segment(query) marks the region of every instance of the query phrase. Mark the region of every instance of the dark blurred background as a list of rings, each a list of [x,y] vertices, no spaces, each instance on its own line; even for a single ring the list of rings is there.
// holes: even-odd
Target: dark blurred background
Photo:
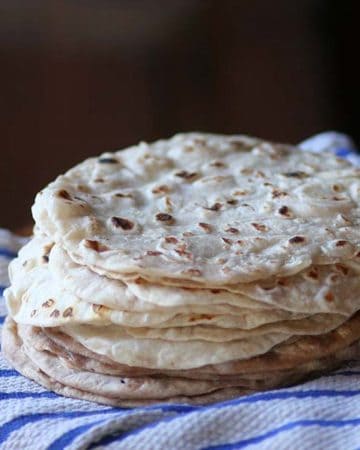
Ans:
[[[58,174],[86,157],[138,142],[169,136],[177,131],[198,130],[230,133],[241,132],[275,140],[295,143],[319,131],[335,129],[350,133],[358,142],[360,137],[357,113],[359,98],[359,53],[358,20],[354,1],[316,0],[237,0],[166,0],[121,0],[33,1],[1,0],[0,5],[0,85],[1,89],[0,152],[0,195],[1,205],[0,226],[15,228],[30,221],[29,209],[35,193]]]

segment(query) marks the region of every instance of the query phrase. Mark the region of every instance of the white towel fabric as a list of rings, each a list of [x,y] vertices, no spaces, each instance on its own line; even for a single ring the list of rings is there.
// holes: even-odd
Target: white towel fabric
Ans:
[[[332,450],[360,448],[360,364],[351,364],[336,373],[295,387],[264,392],[209,406],[164,405],[131,409],[107,407],[84,401],[65,398],[48,391],[17,373],[0,356],[0,448],[9,450],[112,449],[141,450],[245,449],[291,449]],[[304,151],[317,151],[330,150],[360,166],[360,157],[354,153],[352,141],[346,136],[336,133],[323,133],[305,141],[301,146]],[[8,263],[24,241],[5,230],[0,230],[0,297],[3,289],[8,283],[6,271]],[[0,328],[6,313],[3,298],[0,299]]]

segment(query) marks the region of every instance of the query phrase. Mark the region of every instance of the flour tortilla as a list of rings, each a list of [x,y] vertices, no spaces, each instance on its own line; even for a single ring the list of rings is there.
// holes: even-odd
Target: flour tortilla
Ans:
[[[257,310],[262,309],[278,309],[300,313],[336,313],[350,315],[358,310],[358,292],[360,292],[360,264],[354,261],[343,264],[335,264],[323,266],[313,266],[297,274],[287,278],[280,278],[276,277],[258,282],[242,284],[226,287],[233,291],[216,289],[182,288],[151,283],[138,279],[134,282],[129,281],[125,284],[121,281],[101,276],[86,267],[74,263],[68,255],[57,243],[52,249],[49,256],[49,269],[56,281],[85,301],[89,299],[94,303],[103,305],[116,309],[124,309],[134,311],[150,311],[156,309],[179,308],[179,312],[191,311],[192,306],[207,306],[209,312],[214,305],[226,305]],[[38,237],[32,245],[41,246],[41,241]]]
[[[160,312],[151,313],[126,312],[110,309],[106,307],[100,307],[82,301],[65,291],[60,292],[50,284],[42,284],[40,279],[37,283],[33,283],[29,289],[19,298],[14,291],[15,287],[8,288],[4,293],[9,314],[19,323],[28,324],[36,326],[49,327],[60,326],[66,324],[91,324],[101,326],[106,326],[111,324],[120,325],[124,327],[150,327],[154,328],[183,327],[193,327],[203,324],[226,328],[232,328],[251,329],[264,324],[288,319],[289,320],[305,317],[307,315],[299,315],[283,312],[265,313],[256,315],[250,310],[245,310],[235,315],[211,314],[197,313],[183,314]]]
[[[23,342],[24,350],[28,357],[46,373],[54,379],[60,382],[66,380],[66,384],[72,387],[94,393],[112,397],[119,397],[125,400],[130,399],[138,399],[157,398],[160,400],[169,397],[181,395],[187,396],[204,394],[225,387],[233,387],[229,381],[205,381],[189,380],[178,378],[167,378],[155,379],[150,377],[142,378],[123,378],[106,375],[71,369],[63,365],[61,360],[49,352],[37,351],[34,341],[41,340],[41,335],[33,332],[32,327],[26,326],[18,326],[18,332]],[[240,378],[238,384],[242,383]]]
[[[182,386],[182,394],[185,394],[185,388],[189,393],[189,389],[206,390],[228,386],[240,386],[255,389],[259,389],[267,385],[274,385],[289,381],[289,378],[312,371],[330,367],[329,363],[326,359],[314,361],[310,364],[301,365],[289,370],[265,372],[238,374],[231,377],[215,377],[207,379],[208,383],[199,383],[199,379],[192,378],[193,382],[190,386],[180,383],[190,379],[181,375],[186,372],[177,371],[177,375],[170,373],[170,378],[168,378],[168,374],[157,372],[138,374],[135,377],[129,376],[124,377],[128,380],[135,380],[138,386],[142,381],[146,379],[163,381],[168,379],[170,383],[174,382],[174,386]],[[59,360],[58,364],[62,366],[53,377],[61,379],[60,374],[63,367],[73,369],[92,372],[96,374],[115,375],[119,378],[123,377],[124,373],[118,371],[114,372],[114,363],[109,371],[109,364],[103,364],[93,365],[97,360],[91,357],[76,355],[64,347],[59,346],[51,340],[43,330],[29,326],[19,325],[18,329],[26,347],[31,349],[26,350],[30,357],[33,350],[39,353],[56,355]],[[337,365],[341,358],[346,356],[340,352],[334,356],[333,361]],[[166,394],[162,391],[161,398]],[[170,389],[165,384],[165,389]],[[346,354],[348,357],[349,353],[347,350]],[[42,355],[38,359],[43,359]]]
[[[272,276],[291,276],[314,264],[330,264],[351,259],[358,253],[360,241],[360,218],[359,209],[360,191],[359,170],[330,154],[316,154],[299,151],[295,148],[241,136],[229,136],[189,133],[151,144],[144,143],[116,153],[88,159],[57,179],[37,195],[33,212],[38,228],[63,246],[73,260],[98,272],[121,278],[127,274],[137,274],[155,283],[167,277],[174,280],[194,280],[203,286],[221,286],[266,279]],[[346,241],[340,247],[338,241]]]
[[[318,314],[303,319],[278,322],[264,325],[254,328],[245,330],[239,329],[226,329],[203,325],[192,327],[160,328],[126,328],[126,333],[133,337],[143,339],[160,339],[168,341],[191,341],[195,339],[217,342],[226,342],[241,339],[248,338],[252,336],[266,335],[270,333],[283,333],[291,335],[316,335],[328,332],[338,327],[346,321],[347,317],[342,315]]]
[[[337,352],[342,351],[349,347],[360,339],[360,313],[358,313],[351,318],[336,329],[322,335],[295,337],[276,345],[269,351],[261,355],[247,359],[230,361],[225,363],[208,365],[195,369],[180,371],[185,376],[198,378],[204,374],[214,376],[223,376],[256,372],[263,371],[267,372],[275,370],[287,370],[318,359],[330,358]],[[84,349],[91,352],[85,355],[106,363],[116,362],[112,355],[105,355],[97,352],[84,342],[82,343],[76,338],[69,340],[69,336],[57,336],[58,330],[54,334],[54,329],[47,329],[46,333],[59,344],[64,341],[69,349],[76,353],[82,354]],[[134,373],[139,374],[146,365],[142,364],[141,366],[133,367]],[[175,370],[167,371],[160,371],[167,374],[172,373],[175,375],[180,372]],[[130,368],[125,365],[121,365],[121,370],[126,370]]]
[[[134,377],[123,378],[94,373],[90,375],[83,367],[80,372],[63,363],[68,357],[65,353],[61,359],[47,350],[43,352],[43,346],[47,347],[47,337],[30,326],[18,325],[18,331],[19,335],[23,341],[24,350],[31,360],[56,380],[62,382],[66,377],[66,383],[71,386],[95,393],[100,393],[107,396],[119,396],[125,399],[143,399],[156,397],[161,399],[177,395],[200,395],[222,388],[239,386],[254,389],[258,389],[279,384],[284,379],[289,379],[289,374],[285,373],[281,378],[278,373],[271,376],[260,375],[257,377],[244,378],[239,376],[231,379],[203,380],[191,380],[179,377]]]
[[[276,346],[267,354],[256,358],[257,367],[252,366],[249,370],[245,369],[232,372],[219,373],[223,364],[188,370],[160,370],[132,367],[115,362],[105,356],[92,352],[70,337],[54,329],[42,329],[36,328],[36,333],[41,333],[43,337],[40,347],[35,347],[41,351],[48,351],[60,357],[64,364],[75,369],[83,369],[94,372],[129,377],[140,377],[149,375],[153,377],[179,377],[200,380],[229,380],[241,378],[247,380],[270,378],[275,377],[278,373],[282,375],[295,373],[308,373],[332,367],[332,363],[337,363],[357,358],[360,351],[360,340],[355,341],[347,347],[339,349],[323,357],[319,357],[315,353],[315,359],[311,359],[310,354],[307,361],[298,363],[294,357],[290,358],[288,366],[283,367],[285,354],[290,354],[291,346],[295,351],[298,347],[294,345],[303,338],[292,339]],[[262,358],[265,362],[266,370],[261,364]],[[267,364],[273,356],[273,365]],[[282,360],[275,356],[281,353]],[[229,367],[232,363],[226,363],[225,366]],[[280,368],[275,367],[278,361]]]
[[[243,308],[254,309],[271,309],[272,306],[241,295],[222,290],[213,292],[208,289],[201,289],[173,288],[168,286],[156,285],[138,281],[126,283],[121,281],[103,276],[91,271],[88,267],[76,264],[59,244],[54,244],[49,256],[49,269],[56,281],[62,284],[65,289],[73,293],[84,301],[90,300],[94,303],[104,305],[114,309],[144,312],[159,309],[181,307],[182,311],[194,305],[210,308],[214,305],[223,304]],[[29,244],[38,248],[41,244],[41,238],[37,237]]]
[[[64,366],[60,368],[60,377],[57,371],[59,367],[59,358],[48,352],[40,352],[29,350],[34,359],[29,358],[26,345],[17,333],[17,325],[11,319],[7,319],[4,324],[3,335],[3,351],[6,358],[18,371],[47,388],[62,395],[116,406],[126,406],[133,407],[163,402],[170,403],[208,404],[243,395],[253,393],[252,389],[239,387],[221,389],[202,395],[169,397],[160,399],[143,396],[139,399],[139,392],[144,391],[151,386],[153,395],[162,392],[163,386],[173,385],[171,381],[156,379],[152,382],[146,378],[143,386],[140,380],[130,382],[128,386],[125,381],[123,388],[116,391],[114,396],[107,394],[113,394],[108,381],[110,377],[105,375],[94,377],[93,373],[82,370],[75,371]],[[319,375],[322,371],[317,371],[310,373],[302,373],[294,375],[289,375],[285,378],[280,376],[280,385],[284,386]],[[351,359],[359,355],[359,346],[354,345],[348,350],[347,356]],[[270,383],[257,383],[257,389],[261,388],[278,387],[279,383],[275,386]],[[332,363],[327,366],[327,370],[336,368],[341,362],[340,359],[336,364],[333,359]],[[90,387],[91,391],[83,390],[86,386]],[[54,373],[55,378],[51,377],[48,372]],[[77,385],[81,388],[73,388],[71,384]],[[123,397],[131,397],[127,400]],[[112,381],[117,378],[111,377]],[[60,382],[55,379],[60,378]]]
[[[180,376],[185,378],[198,379],[218,379],[249,376],[266,373],[270,374],[278,370],[290,370],[297,369],[307,371],[315,370],[319,368],[317,361],[328,362],[336,357],[342,360],[348,360],[352,357],[348,350],[356,344],[360,345],[358,327],[360,318],[356,316],[346,324],[331,332],[321,336],[307,336],[292,338],[275,346],[267,353],[247,360],[233,361],[221,364],[209,365],[195,369],[185,370],[163,370],[149,369],[142,367],[131,367],[114,361],[106,356],[91,351],[69,336],[63,333],[56,328],[45,328],[40,331],[48,338],[47,343],[49,347],[42,348],[60,356],[71,353],[71,359],[66,362],[78,368],[86,366],[93,371],[134,377],[136,376],[153,375]]]
[[[50,327],[71,324],[81,323],[105,326],[111,324],[120,325],[124,327],[150,327],[155,328],[184,327],[193,327],[203,324],[226,328],[240,328],[245,330],[258,327],[264,324],[285,320],[301,319],[307,316],[305,315],[276,311],[270,312],[266,311],[255,314],[252,310],[230,311],[231,315],[212,313],[197,312],[195,307],[194,313],[180,314],[176,312],[156,311],[152,313],[146,313],[130,312],[115,310],[81,301],[73,295],[65,291],[58,290],[56,286],[38,277],[22,295],[18,295],[15,283],[4,292],[7,306],[9,313],[17,322],[37,326]]]
[[[254,310],[243,308],[239,308],[229,305],[192,305],[183,307],[163,308],[158,307],[145,313],[128,311],[114,310],[104,306],[99,306],[83,301],[63,287],[59,281],[54,280],[47,263],[34,257],[29,259],[30,247],[34,244],[29,244],[10,265],[11,287],[5,292],[5,296],[10,315],[18,322],[38,326],[57,326],[67,323],[91,323],[101,325],[106,325],[112,323],[129,327],[170,327],[193,326],[204,324],[227,328],[235,328],[250,329],[268,323],[284,320],[301,319],[307,314],[298,314],[277,310]]]
[[[48,389],[64,396],[71,397],[114,406],[133,407],[149,405],[153,404],[170,403],[207,404],[233,398],[238,396],[252,393],[252,390],[241,388],[232,388],[220,389],[209,394],[201,395],[190,397],[182,396],[166,398],[162,401],[156,398],[143,400],[125,400],[121,398],[115,398],[89,392],[71,387],[66,385],[66,377],[62,382],[58,382],[40,369],[37,364],[32,361],[24,351],[23,343],[17,332],[17,327],[15,322],[8,318],[3,325],[2,350],[6,358],[13,366],[17,370],[22,374]],[[87,376],[91,376],[90,372]]]
[[[94,327],[87,325],[65,325],[60,330],[69,335],[93,352],[105,355],[117,362],[131,366],[144,367],[158,369],[189,369],[211,364],[216,364],[237,359],[246,359],[266,352],[276,345],[287,340],[291,336],[281,333],[272,333],[262,336],[257,336],[235,341],[230,341],[225,343],[211,342],[199,340],[174,342],[157,339],[137,339],[130,336],[119,327]]]
[[[190,286],[180,288],[167,280],[163,280],[164,285],[150,283],[138,278],[134,281],[126,281],[130,291],[139,299],[154,303],[160,306],[167,307],[184,304],[207,304],[227,303],[231,305],[245,305],[244,300],[250,305],[253,301],[253,307],[263,306],[279,310],[310,314],[321,313],[334,313],[343,314],[348,316],[354,314],[359,308],[360,276],[360,264],[355,261],[349,261],[345,263],[337,263],[330,265],[315,265],[290,277],[275,277],[257,282],[225,286],[225,289],[201,289],[197,286]]]

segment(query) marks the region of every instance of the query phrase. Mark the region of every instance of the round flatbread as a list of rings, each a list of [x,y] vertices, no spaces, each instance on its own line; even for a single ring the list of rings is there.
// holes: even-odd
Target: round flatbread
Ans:
[[[359,310],[358,293],[360,289],[360,262],[350,261],[328,265],[314,265],[290,277],[274,277],[256,282],[227,286],[227,289],[201,289],[194,287],[179,287],[150,283],[142,279],[124,282],[99,275],[88,268],[75,263],[59,245],[54,244],[49,255],[49,269],[56,282],[83,300],[121,310],[147,312],[157,310],[169,310],[181,312],[194,311],[193,307],[206,307],[208,312],[215,312],[214,305],[227,305],[242,308],[258,310],[273,309],[312,314],[319,313],[336,313],[348,316]],[[20,253],[23,260],[38,252],[40,248],[47,245],[43,237],[37,237],[28,244],[29,248],[24,256]],[[216,311],[224,313],[234,313],[234,310],[219,307]]]
[[[254,389],[247,387],[227,387],[211,390],[217,384],[203,381],[144,377],[136,379],[121,378],[103,374],[96,374],[87,371],[83,368],[75,370],[67,366],[59,356],[48,351],[35,350],[37,343],[37,334],[32,331],[18,334],[17,325],[11,319],[7,319],[4,324],[2,343],[5,356],[19,372],[32,379],[43,386],[62,395],[117,406],[138,406],[164,402],[169,403],[177,402],[193,404],[207,404],[247,394],[253,393]],[[244,379],[245,385],[255,386],[255,390],[267,389],[289,385],[320,374],[325,369],[334,369],[342,360],[341,356],[338,362],[334,357],[332,362],[314,364],[319,369],[308,373],[301,370],[297,372],[283,372],[275,373],[265,381],[254,378]],[[176,392],[177,387],[194,394],[186,396],[182,395],[165,397],[166,393]],[[352,346],[347,355],[349,358],[358,356],[359,349]],[[243,383],[239,377],[237,381],[224,381],[217,385]],[[197,389],[202,390],[210,389],[207,394],[196,394]]]
[[[359,254],[360,234],[360,191],[359,170],[330,154],[316,154],[299,151],[295,148],[241,136],[228,136],[194,133],[188,133],[150,144],[143,143],[122,151],[86,160],[60,177],[37,195],[33,210],[34,218],[40,230],[62,245],[74,261],[88,266],[102,274],[120,278],[135,274],[156,282],[169,278],[181,284],[181,280],[193,280],[205,286],[221,286],[263,279],[273,276],[290,276],[314,264],[330,264],[355,258]]]

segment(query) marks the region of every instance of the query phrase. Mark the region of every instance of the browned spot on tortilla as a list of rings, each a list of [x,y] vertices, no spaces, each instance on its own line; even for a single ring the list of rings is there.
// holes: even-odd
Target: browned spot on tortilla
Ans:
[[[239,196],[243,196],[248,194],[249,192],[245,190],[238,190],[234,192],[233,191],[232,195]]]
[[[102,306],[104,305],[92,304],[92,308],[95,313],[100,313],[101,311],[102,310],[106,307]]]
[[[340,272],[344,275],[348,275],[349,271],[349,268],[343,265],[344,264],[336,263],[335,266],[336,270]]]
[[[106,246],[97,241],[93,240],[85,240],[84,243],[85,247],[86,247],[93,250],[97,252],[101,252],[109,250],[110,249]]]
[[[123,193],[119,192],[113,195],[116,197],[121,198],[133,198],[133,195],[130,193]]]
[[[305,178],[309,176],[308,174],[302,171],[296,171],[292,172],[289,172],[281,174],[286,177],[297,178]]]
[[[156,251],[148,251],[145,253],[149,256],[158,256],[162,255],[162,252]]]
[[[204,207],[204,209],[212,211],[217,211],[221,209],[222,205],[223,204],[216,202],[218,203],[216,203],[209,207]]]
[[[50,317],[56,318],[59,317],[60,313],[61,312],[57,309],[55,309],[50,315]]]
[[[231,205],[235,205],[239,202],[238,201],[237,199],[228,199],[226,202],[227,204]]]
[[[190,317],[189,321],[192,322],[199,320],[212,320],[215,316],[216,315],[204,314],[199,314],[201,315],[196,315],[192,317]]]
[[[72,317],[73,315],[73,308],[71,307],[69,307],[65,309],[62,315],[63,315],[64,318],[68,317]]]
[[[81,184],[79,184],[78,186],[77,184],[77,189],[81,192],[85,193],[89,193],[90,191],[89,187]]]
[[[201,222],[197,224],[199,225],[198,226],[204,230],[205,232],[210,233],[212,229],[211,225],[207,223]]]
[[[214,161],[210,163],[210,166],[219,168],[223,168],[226,167],[226,164],[221,161]]]
[[[348,241],[344,240],[338,240],[336,243],[336,247],[342,247],[348,244]]]
[[[226,232],[234,234],[236,234],[240,231],[238,229],[233,227],[228,227],[230,228],[225,229]]]
[[[307,276],[313,279],[318,279],[319,277],[318,270],[315,268],[310,269],[307,273]]]
[[[181,245],[175,249],[175,252],[179,254],[181,256],[186,256],[190,258],[192,257],[192,254],[186,250],[187,248],[186,244],[183,244]]]
[[[269,229],[265,226],[267,225],[256,223],[251,223],[251,224],[256,230],[260,232],[264,232],[268,230]]]
[[[123,229],[124,230],[129,230],[133,229],[134,225],[134,223],[126,218],[116,217],[115,216],[111,218],[111,222],[114,227]]]
[[[282,215],[286,217],[290,217],[290,211],[288,207],[284,205],[285,206],[280,207],[278,211],[280,215]]]
[[[334,297],[333,293],[329,291],[329,292],[326,293],[324,297],[326,301],[330,302],[334,301]]]
[[[170,191],[170,187],[166,185],[159,185],[161,186],[157,186],[152,189],[152,193],[156,194],[169,193]]]
[[[156,217],[156,220],[162,222],[167,225],[170,225],[174,223],[174,220],[173,216],[167,213],[157,213],[155,217]]]
[[[230,239],[222,237],[221,239],[227,244],[230,245],[232,245],[233,241]]]
[[[254,171],[254,169],[252,168],[244,168],[239,171],[244,175],[251,175]]]
[[[33,317],[34,317],[35,313],[36,315],[37,310],[35,308],[33,311],[32,309],[30,316]]]
[[[196,172],[190,172],[183,170],[176,173],[175,172],[175,176],[188,180],[190,180],[194,178],[198,175]]]
[[[291,238],[290,237],[289,242],[291,244],[299,244],[305,242],[305,238],[302,236],[295,236]]]
[[[221,292],[221,290],[219,289],[211,289],[211,293],[216,294],[222,293]]]
[[[288,194],[286,192],[278,190],[279,189],[274,189],[272,192],[272,198],[277,198],[281,197],[288,196]]]
[[[176,244],[178,243],[178,239],[175,237],[171,236],[167,236],[166,238],[165,236],[165,241],[168,243]]]
[[[72,199],[71,195],[65,190],[64,189],[57,192],[58,197],[63,198],[63,199],[71,201]]]
[[[54,305],[55,301],[53,299],[50,299],[46,300],[46,301],[42,303],[42,307],[47,308],[48,308]]]

